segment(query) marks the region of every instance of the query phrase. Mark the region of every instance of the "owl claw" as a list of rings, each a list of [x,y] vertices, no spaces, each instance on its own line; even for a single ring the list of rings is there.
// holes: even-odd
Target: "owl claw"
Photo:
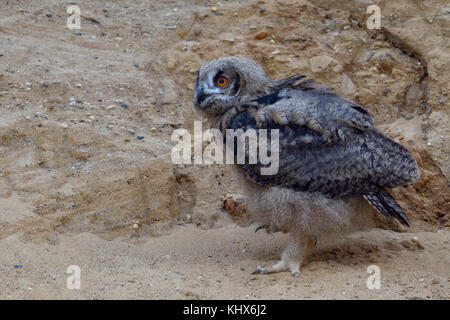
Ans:
[[[263,225],[259,226],[256,228],[255,233],[261,229],[266,229],[270,226],[266,225]]]
[[[252,276],[254,274],[264,274],[266,272],[265,269],[266,268],[259,267],[257,268],[252,272],[251,271]]]
[[[272,224],[264,224],[259,226],[255,229],[255,233],[261,229],[265,229],[265,231],[269,234],[276,233],[274,232],[280,231]]]

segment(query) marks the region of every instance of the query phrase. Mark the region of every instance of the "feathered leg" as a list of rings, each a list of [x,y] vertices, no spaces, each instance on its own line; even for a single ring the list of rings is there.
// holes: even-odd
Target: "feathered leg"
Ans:
[[[251,273],[254,274],[265,274],[281,272],[286,271],[290,271],[294,277],[299,277],[300,273],[301,265],[304,260],[312,250],[315,244],[313,237],[306,235],[300,235],[293,233],[289,234],[289,240],[288,245],[282,254],[281,259],[279,262],[271,266],[265,268],[259,267]]]

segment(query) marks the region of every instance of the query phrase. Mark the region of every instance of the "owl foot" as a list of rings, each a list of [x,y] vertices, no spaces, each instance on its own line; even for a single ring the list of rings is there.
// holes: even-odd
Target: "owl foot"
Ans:
[[[261,267],[256,268],[251,274],[265,274],[276,273],[286,271],[290,271],[292,275],[292,276],[297,277],[296,278],[300,276],[300,262],[291,261],[287,262],[287,261],[282,260],[277,263],[271,266],[265,268]]]
[[[264,267],[259,267],[252,272],[252,274],[265,274],[276,273],[286,271],[290,271],[294,277],[299,277],[301,265],[304,260],[311,251],[315,245],[315,241],[314,237],[306,235],[290,234],[288,245],[282,254],[281,260],[277,263],[271,266],[263,268]]]

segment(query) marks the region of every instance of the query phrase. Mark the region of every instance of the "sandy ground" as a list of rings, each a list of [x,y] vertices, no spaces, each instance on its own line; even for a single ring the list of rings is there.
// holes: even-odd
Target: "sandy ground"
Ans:
[[[449,299],[449,250],[450,232],[438,223],[444,215],[446,181],[435,165],[425,158],[423,169],[432,170],[418,190],[411,214],[417,224],[405,234],[380,229],[357,235],[320,249],[303,268],[300,278],[294,278],[288,273],[269,275],[250,275],[255,267],[276,262],[286,243],[286,235],[255,233],[253,227],[241,228],[222,218],[220,198],[230,190],[219,171],[207,170],[184,176],[180,173],[175,177],[171,163],[153,161],[170,150],[170,132],[182,122],[188,125],[193,119],[191,100],[195,74],[202,62],[212,57],[242,53],[264,60],[270,71],[284,77],[294,72],[310,72],[304,55],[331,54],[338,48],[345,57],[350,47],[359,48],[364,39],[361,57],[391,46],[388,42],[372,40],[361,28],[347,28],[348,17],[339,13],[297,8],[290,18],[292,3],[280,7],[268,1],[224,1],[223,6],[211,1],[82,1],[82,30],[66,29],[66,7],[74,1],[11,1],[0,8],[0,299],[352,299]],[[376,74],[372,84],[363,82],[369,75],[346,64],[360,88],[389,88],[397,93],[421,79],[421,69],[414,60],[390,48],[397,69],[392,75]],[[400,99],[393,95],[371,94],[372,100],[383,99],[372,106],[380,120],[392,121],[401,115],[389,106]],[[369,290],[366,286],[369,265],[378,265],[381,271],[381,290]],[[66,286],[69,265],[79,266],[81,271],[81,290],[69,290]],[[171,229],[153,224],[154,220],[183,218],[188,213],[192,215],[193,223]],[[275,36],[256,42],[254,33],[266,29]],[[327,14],[347,31],[333,36],[335,26],[324,18]],[[420,219],[437,224],[420,226]],[[414,208],[423,202],[429,210]],[[412,105],[416,118],[423,115]],[[184,201],[172,198],[183,193]],[[357,68],[371,68],[361,62]],[[285,73],[276,70],[282,64]],[[132,229],[139,220],[139,230]],[[324,79],[334,79],[325,74]]]
[[[179,226],[171,235],[155,238],[136,238],[107,241],[88,233],[72,235],[56,236],[43,245],[23,241],[16,235],[0,240],[0,298],[39,299],[449,299],[449,261],[448,249],[450,233],[446,231],[410,233],[396,233],[384,230],[377,230],[345,239],[342,243],[318,250],[304,267],[300,278],[294,278],[288,273],[269,275],[250,275],[251,271],[260,264],[274,263],[287,240],[282,234],[268,235],[262,232],[254,233],[252,228],[243,228],[232,225],[221,228],[203,231],[191,225]],[[70,290],[65,286],[69,276],[66,272],[69,265],[79,265],[81,273],[81,290]],[[378,265],[381,271],[381,289],[369,290],[366,285],[368,274],[366,268],[371,265]]]

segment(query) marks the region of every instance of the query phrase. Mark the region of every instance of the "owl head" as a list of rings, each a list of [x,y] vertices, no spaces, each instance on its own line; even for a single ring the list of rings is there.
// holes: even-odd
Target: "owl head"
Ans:
[[[236,105],[245,103],[247,99],[259,92],[272,81],[265,73],[260,65],[254,61],[249,59],[237,56],[218,58],[203,65],[198,72],[194,95],[194,104],[195,108],[208,115],[213,116],[220,116]]]

